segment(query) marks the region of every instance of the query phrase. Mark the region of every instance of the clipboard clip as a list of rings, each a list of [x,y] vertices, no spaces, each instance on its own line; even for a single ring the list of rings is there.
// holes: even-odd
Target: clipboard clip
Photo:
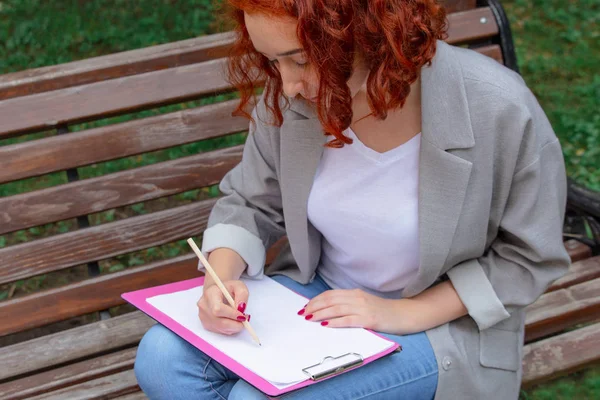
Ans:
[[[316,381],[338,374],[360,365],[363,363],[363,357],[357,353],[348,353],[335,357],[327,356],[321,362],[302,369],[302,370],[311,380]]]

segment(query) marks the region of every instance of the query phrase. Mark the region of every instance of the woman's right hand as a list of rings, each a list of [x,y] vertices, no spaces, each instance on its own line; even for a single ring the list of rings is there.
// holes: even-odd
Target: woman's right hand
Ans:
[[[235,301],[236,308],[231,307],[216,284],[212,284],[205,288],[202,296],[197,304],[199,317],[204,328],[210,331],[227,335],[235,334],[244,329],[242,321],[249,320],[250,316],[244,314],[249,295],[247,286],[241,280],[231,280],[222,282]]]

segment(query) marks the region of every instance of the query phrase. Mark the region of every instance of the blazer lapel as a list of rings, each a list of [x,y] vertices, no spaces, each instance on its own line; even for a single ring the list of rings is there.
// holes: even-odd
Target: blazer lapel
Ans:
[[[410,297],[419,293],[435,282],[439,276],[449,252],[460,215],[470,176],[472,163],[453,154],[451,150],[474,147],[474,140],[463,78],[460,66],[453,56],[451,47],[439,40],[437,50],[431,66],[423,67],[421,75],[422,105],[422,135],[419,165],[419,217],[420,265],[417,275],[403,290],[403,297]]]
[[[284,215],[289,242],[294,244],[291,249],[295,260],[306,279],[310,279],[318,263],[321,251],[320,244],[320,235],[307,219],[307,204],[314,177],[322,155],[326,138],[321,125],[314,110],[302,100],[293,100],[290,105],[291,110],[300,114],[299,119],[286,118],[280,130],[281,138],[281,154],[285,155],[281,160],[281,189],[284,206]]]

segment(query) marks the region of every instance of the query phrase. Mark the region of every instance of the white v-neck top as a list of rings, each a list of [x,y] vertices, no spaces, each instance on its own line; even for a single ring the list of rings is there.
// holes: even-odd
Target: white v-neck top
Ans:
[[[420,263],[418,231],[418,168],[421,133],[396,148],[380,153],[364,145],[349,128],[344,133],[355,141],[350,145],[346,145],[342,148],[325,148],[319,164],[308,200],[308,219],[322,233],[322,252],[318,272],[331,287],[344,289],[359,288],[382,297],[399,298],[402,290],[410,279],[416,274]]]

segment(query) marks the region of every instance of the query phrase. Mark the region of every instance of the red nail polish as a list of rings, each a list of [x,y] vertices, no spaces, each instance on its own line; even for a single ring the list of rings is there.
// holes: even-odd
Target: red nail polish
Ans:
[[[322,321],[321,324],[321,326],[327,326],[329,323],[329,321]]]
[[[250,322],[251,315],[247,315],[247,321]]]
[[[300,310],[300,312],[299,310],[297,314],[299,315],[303,315],[305,313],[305,309],[304,308]]]
[[[239,312],[244,313],[244,312],[246,308],[246,304],[245,302],[241,302],[238,306],[238,308],[237,308]]]
[[[244,316],[239,316],[238,315],[237,320],[242,322],[245,321],[246,321],[246,317]]]
[[[307,320],[310,320],[313,316],[313,314],[309,314],[305,316],[306,321]]]

